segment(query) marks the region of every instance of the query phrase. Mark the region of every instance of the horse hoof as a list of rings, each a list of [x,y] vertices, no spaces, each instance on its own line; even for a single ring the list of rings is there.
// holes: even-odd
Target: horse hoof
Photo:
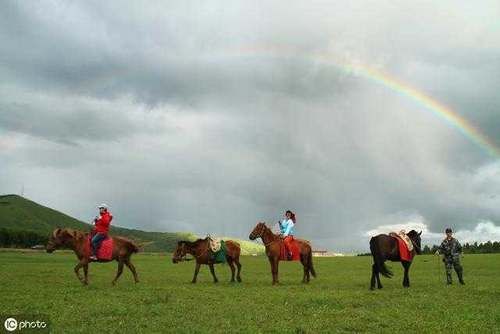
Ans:
[[[197,282],[195,281],[191,281],[191,284],[195,284]]]

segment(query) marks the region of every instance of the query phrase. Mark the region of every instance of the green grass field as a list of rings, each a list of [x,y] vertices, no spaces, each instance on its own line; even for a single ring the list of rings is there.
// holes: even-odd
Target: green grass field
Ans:
[[[2,289],[0,304],[0,314],[45,314],[49,316],[53,332],[177,332],[181,333],[206,332],[303,332],[307,333],[328,332],[358,332],[377,333],[382,332],[429,333],[433,332],[488,333],[500,331],[500,255],[466,255],[463,260],[467,286],[444,286],[444,272],[435,256],[417,256],[411,271],[411,289],[404,289],[401,285],[402,274],[399,263],[390,265],[396,276],[392,279],[383,279],[384,290],[369,291],[370,257],[314,258],[318,277],[308,285],[301,284],[301,266],[297,263],[280,263],[280,285],[273,288],[267,260],[263,257],[243,257],[242,283],[229,283],[229,266],[217,264],[216,271],[221,282],[213,284],[207,267],[202,267],[197,285],[191,284],[194,262],[172,264],[170,256],[141,254],[133,258],[141,279],[140,284],[134,285],[130,272],[125,271],[115,288],[110,284],[116,269],[116,263],[92,265],[90,269],[90,286],[82,286],[73,274],[73,267],[76,262],[73,254],[57,252],[53,254],[38,253],[0,252],[0,282]]]

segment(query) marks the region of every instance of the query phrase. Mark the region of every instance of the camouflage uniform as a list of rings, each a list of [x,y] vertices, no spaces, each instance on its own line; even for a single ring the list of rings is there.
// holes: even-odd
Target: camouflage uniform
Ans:
[[[445,265],[446,271],[447,280],[447,284],[452,284],[452,267],[454,268],[461,284],[464,284],[463,277],[463,269],[460,263],[460,256],[462,252],[462,247],[460,243],[454,238],[449,239],[445,238],[438,249],[440,254],[443,254],[443,261]]]

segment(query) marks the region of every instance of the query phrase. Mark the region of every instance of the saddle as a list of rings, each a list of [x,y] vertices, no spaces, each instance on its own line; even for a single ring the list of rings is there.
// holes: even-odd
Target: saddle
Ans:
[[[392,237],[399,238],[404,241],[405,244],[409,251],[412,251],[413,249],[413,244],[411,240],[406,234],[404,230],[402,230],[398,233],[394,232],[390,232],[389,235]]]
[[[398,244],[399,255],[402,261],[411,261],[413,256],[412,252],[413,248],[413,244],[411,240],[403,231],[398,232],[400,233],[390,232],[389,235],[397,240]]]
[[[298,240],[292,237],[292,239],[288,242],[289,250],[291,254],[291,257],[288,256],[285,244],[283,240],[280,244],[280,261],[299,261],[300,259],[300,248]]]
[[[97,252],[96,257],[97,255],[98,260],[107,261],[113,260],[112,259],[114,242],[112,237],[107,236],[106,238],[102,240]],[[94,235],[90,234],[87,238],[86,247],[86,253],[89,258],[91,254],[91,241],[93,236]]]
[[[213,238],[209,235],[207,236],[208,242],[208,246],[209,250],[212,260],[216,263],[221,263],[226,262],[226,246],[224,240],[223,240],[219,238]]]
[[[207,238],[209,242],[209,246],[211,251],[214,253],[218,252],[221,249],[222,241],[220,238],[213,238],[209,235],[208,234]]]

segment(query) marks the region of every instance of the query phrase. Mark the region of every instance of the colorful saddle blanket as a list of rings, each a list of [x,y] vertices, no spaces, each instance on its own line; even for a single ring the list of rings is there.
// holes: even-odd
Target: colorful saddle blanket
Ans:
[[[392,237],[396,239],[398,243],[399,255],[402,261],[412,261],[413,255],[412,251],[409,248],[406,242],[398,235],[394,235],[390,234]]]
[[[291,253],[291,257],[288,257],[288,255],[285,247],[285,243],[283,242],[280,243],[280,261],[299,261],[300,259],[300,247],[298,241],[294,239],[288,243],[289,245],[289,250]]]
[[[214,252],[212,247],[211,246],[212,254],[212,259],[213,257],[215,263],[222,263],[226,262],[226,257],[227,249],[224,240],[219,240],[218,242],[219,246],[218,247],[217,246],[218,250]]]
[[[112,256],[114,243],[113,238],[112,238],[108,236],[103,240],[102,241],[96,255],[99,260],[108,261],[112,260]],[[86,252],[87,256],[91,256],[91,243],[92,235],[89,235],[87,240],[86,247]]]

